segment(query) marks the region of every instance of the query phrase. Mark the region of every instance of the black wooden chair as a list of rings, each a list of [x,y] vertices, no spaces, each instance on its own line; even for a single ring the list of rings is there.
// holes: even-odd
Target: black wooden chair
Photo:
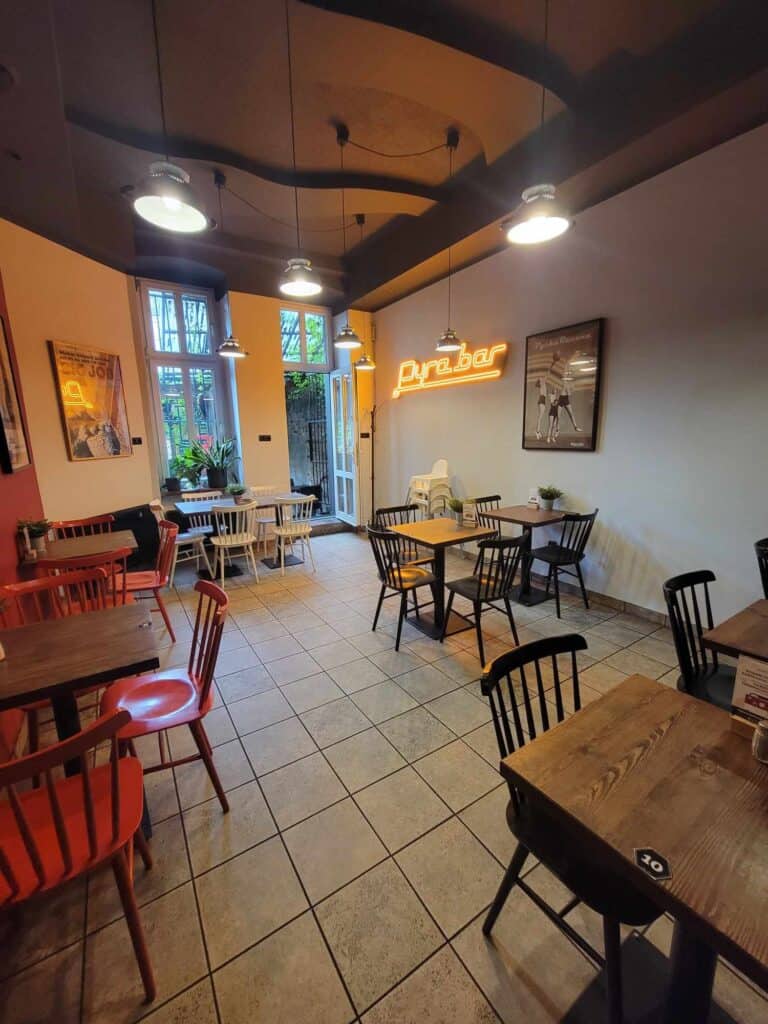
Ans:
[[[478,541],[478,556],[472,576],[446,582],[449,593],[441,642],[443,642],[456,593],[472,602],[475,627],[481,664],[485,664],[481,620],[484,607],[496,608],[496,602],[503,602],[515,643],[519,641],[509,596],[520,560],[523,538],[522,537]]]
[[[419,506],[415,504],[407,504],[405,505],[379,508],[375,510],[373,525],[376,530],[391,530],[393,526],[415,522],[419,511]],[[422,565],[431,569],[433,561],[433,555],[429,554],[414,541],[396,533],[400,551],[400,559],[402,564]]]
[[[678,688],[694,696],[730,710],[736,674],[734,668],[719,665],[717,653],[706,649],[702,643],[702,633],[714,627],[709,590],[709,584],[717,580],[711,570],[699,570],[673,577],[664,583],[663,590],[681,674],[678,680]]]
[[[501,504],[501,496],[497,494],[475,498],[475,503],[479,525],[491,529],[495,529],[499,534],[500,530],[500,525],[499,520],[492,519],[487,514],[488,512],[499,508]]]
[[[755,542],[755,548],[763,589],[764,597],[768,600],[768,538]]]
[[[622,1024],[621,925],[640,926],[649,924],[661,915],[657,907],[619,876],[607,870],[603,865],[581,858],[577,843],[567,841],[561,826],[538,805],[532,806],[526,795],[509,782],[510,800],[506,812],[508,827],[519,842],[482,927],[488,937],[513,887],[518,886],[598,967],[605,968],[609,1024]],[[574,711],[581,709],[576,652],[587,649],[587,641],[577,633],[535,640],[501,656],[487,666],[481,681],[482,692],[488,698],[501,759],[565,718],[564,684],[557,656],[570,655],[571,693]],[[561,911],[557,911],[519,876],[529,855],[538,859],[575,895]],[[567,916],[581,901],[603,917],[604,957],[567,921]],[[552,682],[545,681],[541,666],[550,667]]]
[[[585,607],[590,608],[580,565],[584,557],[585,549],[599,509],[597,509],[591,514],[566,513],[562,522],[561,536],[558,542],[550,541],[547,545],[532,549],[529,556],[532,561],[537,559],[546,563],[549,567],[545,591],[549,593],[550,584],[554,583],[557,618],[560,618],[559,574],[563,573],[578,578]]]
[[[400,602],[395,649],[399,650],[403,622],[406,616],[408,595],[412,593],[417,614],[419,609],[416,592],[419,587],[432,586],[437,582],[435,577],[427,568],[409,563],[403,564],[400,559],[399,535],[369,527],[368,534],[376,563],[378,574],[382,584],[372,627],[375,632],[384,598],[400,594]]]

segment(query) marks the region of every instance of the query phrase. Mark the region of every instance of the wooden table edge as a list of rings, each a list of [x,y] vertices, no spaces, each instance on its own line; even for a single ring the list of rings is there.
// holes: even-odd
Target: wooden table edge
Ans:
[[[462,537],[458,536],[453,540],[450,539],[439,543],[410,535],[406,532],[409,525],[419,525],[417,524],[398,524],[387,528],[392,532],[398,533],[424,547],[436,549],[454,546],[461,543],[469,543],[480,540],[490,539],[497,535],[495,529],[478,527],[471,535]]]
[[[514,759],[514,753],[501,761],[499,770],[503,778],[543,805],[555,820],[559,822],[579,840],[583,839],[597,850],[596,861],[617,872],[659,907],[661,912],[668,912],[698,935],[706,943],[764,990],[768,990],[768,965],[763,964],[736,944],[731,938],[713,927],[689,906],[681,901],[660,882],[653,881],[631,860],[612,847],[566,810],[522,776],[517,774],[509,762]],[[619,686],[638,679],[664,687],[662,683],[636,673],[621,682]],[[580,713],[599,702],[600,698],[574,714]],[[565,726],[573,715],[553,728]],[[551,729],[542,736],[553,733]],[[660,891],[665,895],[659,900]]]

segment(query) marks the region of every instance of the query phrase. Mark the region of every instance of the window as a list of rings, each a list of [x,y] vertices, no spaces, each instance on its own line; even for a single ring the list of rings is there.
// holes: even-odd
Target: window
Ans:
[[[229,432],[226,426],[230,421],[225,378],[228,369],[216,355],[215,309],[212,295],[206,291],[149,282],[141,282],[142,303],[145,320],[152,393],[155,404],[159,445],[164,473],[169,473],[169,461],[189,447],[191,440],[198,440],[206,447],[215,439]]]
[[[328,338],[329,334],[328,317],[326,311],[301,308],[281,308],[280,313],[281,340],[283,361],[286,369],[304,369],[323,371],[330,369],[328,349]]]

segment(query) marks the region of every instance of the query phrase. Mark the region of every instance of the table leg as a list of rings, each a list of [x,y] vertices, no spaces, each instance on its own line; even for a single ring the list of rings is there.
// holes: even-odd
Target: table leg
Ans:
[[[521,583],[519,595],[519,599],[529,598],[531,594],[530,580],[531,566],[530,552],[532,547],[532,529],[525,525],[522,530],[523,543],[521,546]]]
[[[60,694],[52,698],[52,706],[57,733],[59,740],[64,740],[80,732],[81,726],[76,697],[72,692]],[[75,759],[65,763],[65,776],[71,776],[79,773],[80,767],[79,759]]]
[[[431,587],[434,604],[434,624],[439,636],[444,624],[445,610],[445,548],[436,548],[433,552],[433,572],[437,580]]]
[[[671,977],[664,1010],[663,1024],[699,1024],[708,1018],[717,959],[717,955],[713,949],[690,932],[680,921],[675,923],[671,952]]]

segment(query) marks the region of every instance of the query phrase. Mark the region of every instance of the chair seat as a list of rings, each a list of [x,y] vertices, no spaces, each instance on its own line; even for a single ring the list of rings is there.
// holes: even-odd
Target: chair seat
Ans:
[[[540,547],[531,550],[530,555],[532,559],[540,560],[552,565],[570,565],[575,564],[581,561],[583,556],[576,551],[564,547],[554,542],[550,542],[545,546]]]
[[[707,671],[699,673],[693,685],[689,685],[681,674],[678,679],[677,688],[700,699],[706,700],[715,705],[726,710],[731,710],[736,674],[736,670],[729,666],[719,666],[718,668],[710,667]]]
[[[134,592],[162,588],[168,580],[161,579],[159,573],[153,570],[130,572],[126,574],[126,587],[129,594]]]
[[[434,556],[426,556],[409,560],[406,565],[411,566],[420,567],[418,566],[432,565],[434,561]]]
[[[522,802],[519,815],[510,799],[507,809],[507,820],[510,830],[527,849],[559,878],[572,893],[599,914],[616,917],[624,924],[638,926],[651,923],[661,915],[659,908],[619,876],[606,870],[604,866],[582,860],[573,848],[573,843],[556,821],[537,807],[532,811],[529,804]]]
[[[400,566],[401,589],[406,590],[425,585],[431,584],[436,582],[436,577],[430,572],[413,563],[410,563]]]
[[[132,719],[119,733],[119,739],[129,739],[186,724],[199,719],[209,710],[213,700],[212,687],[205,706],[201,709],[199,700],[200,692],[198,686],[185,669],[174,668],[119,680],[108,687],[101,701],[100,711],[102,715],[116,709],[124,709],[130,712]]]
[[[483,577],[471,576],[456,580],[446,581],[446,588],[473,602],[480,599],[480,591],[482,586],[484,593],[483,600],[488,601],[495,600],[499,600],[504,596],[500,588],[486,590],[488,583],[488,579]]]
[[[255,544],[256,538],[254,534],[242,532],[244,533],[234,533],[217,536],[211,538],[212,545],[216,547],[231,547],[246,546]]]
[[[0,872],[0,906],[20,902],[35,893],[46,891],[100,864],[128,842],[139,827],[143,809],[143,774],[140,762],[134,758],[124,758],[119,761],[120,803],[117,838],[112,838],[111,765],[105,764],[92,769],[89,774],[95,814],[97,851],[95,857],[91,857],[84,809],[82,776],[74,776],[56,783],[56,789],[71,849],[72,867],[68,872],[64,867],[56,835],[47,788],[34,789],[18,795],[41,857],[46,881],[40,884],[27,855],[8,801],[0,801],[0,832],[4,853],[16,876],[20,891],[14,897],[4,876]]]
[[[290,523],[287,524],[275,526],[274,533],[279,536],[286,537],[310,536],[311,532],[311,525],[308,523]]]
[[[177,534],[175,541],[176,547],[184,545],[204,543],[206,539],[210,536],[211,531],[199,532],[191,530],[187,532]]]

